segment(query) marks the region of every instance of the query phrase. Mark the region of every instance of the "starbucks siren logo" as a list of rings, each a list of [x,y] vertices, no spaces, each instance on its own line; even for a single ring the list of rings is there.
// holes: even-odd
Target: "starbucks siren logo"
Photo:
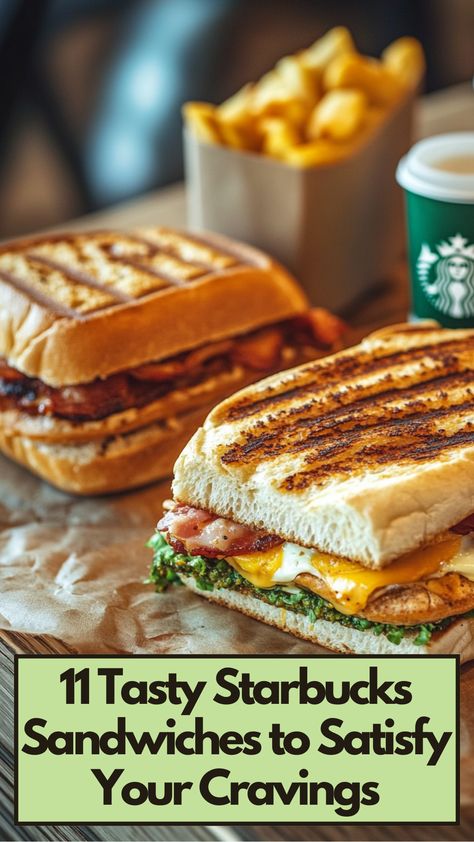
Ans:
[[[455,318],[469,318],[474,316],[474,244],[468,244],[468,240],[459,234],[449,238],[449,242],[443,241],[436,246],[436,252],[432,251],[427,243],[423,243],[417,261],[417,272],[424,294],[433,306],[442,313]]]

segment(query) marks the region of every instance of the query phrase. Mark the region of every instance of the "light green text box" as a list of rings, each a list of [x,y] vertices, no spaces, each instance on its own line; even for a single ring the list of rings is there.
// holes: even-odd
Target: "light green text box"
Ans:
[[[260,823],[413,822],[456,822],[456,683],[455,658],[275,657],[136,657],[19,658],[17,662],[17,774],[18,822],[82,824],[119,823]],[[191,712],[183,713],[184,692],[178,688],[174,705],[166,688],[166,701],[130,704],[144,687],[144,697],[154,696],[149,685],[154,681],[169,682],[173,673],[178,681],[205,685]],[[310,744],[302,754],[275,753],[269,735],[272,725],[278,725],[284,733],[299,731]],[[297,682],[288,692],[286,703],[262,704],[272,687],[261,686],[258,704],[250,687],[246,704],[238,685],[245,677],[254,682],[272,682],[279,693],[283,682]],[[148,731],[154,739],[165,731],[169,734],[155,756],[148,749],[137,755],[125,739],[115,737],[120,719],[125,718],[123,729],[139,738]],[[350,697],[341,705],[325,697],[325,684],[337,699],[351,688],[359,700],[368,699],[370,682],[373,689],[391,681],[385,699],[412,696],[407,704],[390,704],[374,694],[371,703],[361,703]],[[70,669],[87,671],[90,703],[79,702],[80,681],[75,683],[75,703],[66,704],[66,683],[59,676]],[[379,730],[393,735],[418,733],[419,754],[387,753],[388,739],[372,735]],[[173,753],[172,736],[191,731],[179,746],[193,752],[199,719],[204,731],[213,731],[217,737],[204,737],[201,753]],[[103,736],[98,753],[92,753],[94,737],[84,739],[83,754],[58,753],[79,733],[89,731]],[[249,735],[244,746],[235,746],[236,738],[228,740],[232,754],[212,745],[228,731]],[[110,789],[111,804],[103,804],[105,789],[91,770],[108,779],[115,770],[124,770]],[[153,804],[148,799],[148,790],[161,798],[178,792],[177,781],[183,784],[181,803]],[[307,693],[319,701],[314,705],[298,694],[305,681],[316,682]],[[114,683],[115,701],[106,705],[106,681]],[[439,759],[428,766],[435,742],[444,738],[446,742],[439,745]],[[121,669],[123,674],[114,678],[98,674],[101,670]],[[323,748],[335,749],[345,741],[340,753],[324,754]],[[103,753],[118,748],[122,739],[126,753]],[[404,745],[415,746],[414,736],[404,737]],[[26,749],[44,749],[48,738],[47,750],[32,755]],[[232,699],[228,704],[216,701],[216,695]],[[57,732],[74,732],[72,737],[56,737]],[[302,740],[295,736],[294,748],[299,751]],[[226,803],[210,803],[214,798],[229,799]],[[236,676],[221,672],[228,669],[238,672]],[[130,694],[122,699],[122,689]]]

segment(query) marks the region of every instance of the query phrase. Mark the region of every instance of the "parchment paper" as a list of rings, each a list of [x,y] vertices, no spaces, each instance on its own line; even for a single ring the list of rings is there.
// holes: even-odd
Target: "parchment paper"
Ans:
[[[170,496],[169,483],[161,483],[137,492],[102,498],[78,498],[61,493],[0,456],[0,627],[7,630],[35,634],[48,634],[64,641],[77,652],[94,654],[111,653],[161,654],[169,653],[276,654],[329,654],[328,650],[303,641],[225,608],[210,604],[182,587],[173,587],[163,594],[156,594],[152,585],[145,584],[152,553],[145,545],[161,513],[161,502]],[[474,805],[474,662],[461,668],[461,794],[463,805]]]
[[[145,583],[152,557],[151,550],[145,546],[161,514],[163,500],[170,496],[169,483],[161,483],[137,492],[101,498],[78,498],[61,493],[0,456],[0,627],[21,632],[54,635],[81,653],[188,653],[315,652],[315,647],[229,610],[212,605],[181,587],[173,587],[163,594],[156,594],[152,585]]]

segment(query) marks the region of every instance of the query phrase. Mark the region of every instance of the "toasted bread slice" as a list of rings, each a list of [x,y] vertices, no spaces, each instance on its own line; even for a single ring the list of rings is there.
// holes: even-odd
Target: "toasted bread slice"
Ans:
[[[373,334],[356,347],[271,377],[241,391],[215,408],[184,450],[175,466],[174,493],[176,499],[276,534],[288,540],[355,560],[369,567],[381,568],[400,556],[422,546],[474,511],[474,330],[442,330],[431,324],[416,326],[400,326]]]
[[[130,431],[104,435],[92,441],[77,441],[51,442],[13,434],[0,424],[0,451],[61,490],[77,495],[96,495],[136,488],[169,476],[174,462],[183,446],[206,414],[206,407],[202,406],[189,412],[152,423]]]
[[[249,332],[262,326],[294,317],[308,308],[308,302],[298,285],[282,267],[260,251],[217,235],[191,235],[156,226],[129,234],[109,231],[53,235],[11,243],[0,247],[0,353],[13,367],[54,387],[83,383],[154,360],[160,360],[209,342]]]

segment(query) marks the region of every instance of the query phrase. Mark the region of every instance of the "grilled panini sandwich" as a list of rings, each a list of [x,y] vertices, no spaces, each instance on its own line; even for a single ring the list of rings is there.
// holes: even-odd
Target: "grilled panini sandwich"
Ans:
[[[413,326],[402,325],[374,333],[356,347],[266,379],[238,393],[215,408],[185,448],[176,464],[173,490],[176,501],[162,519],[151,544],[156,550],[152,575],[159,589],[177,577],[202,595],[296,635],[343,652],[370,653],[459,652],[464,660],[474,657],[474,330],[440,330],[433,322]]]
[[[77,493],[101,493],[137,486],[169,474],[176,456],[212,406],[224,396],[268,373],[320,354],[322,349],[330,347],[340,331],[340,322],[322,310],[308,311],[308,302],[292,278],[282,268],[260,252],[221,237],[197,237],[163,228],[151,228],[130,233],[98,232],[60,235],[19,241],[0,248],[0,447],[2,451],[60,488]]]

